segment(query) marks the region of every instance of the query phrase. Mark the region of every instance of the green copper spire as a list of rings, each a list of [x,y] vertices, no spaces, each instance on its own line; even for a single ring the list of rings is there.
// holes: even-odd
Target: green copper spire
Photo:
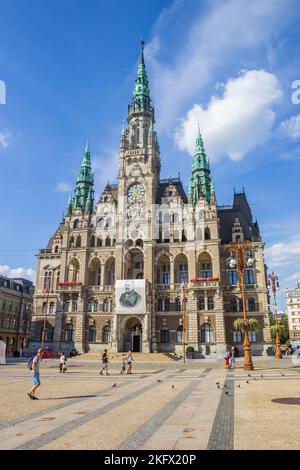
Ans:
[[[91,158],[89,146],[89,143],[87,142],[80,169],[79,170],[77,178],[75,191],[73,199],[73,209],[80,207],[84,211],[85,211],[88,199],[90,196],[90,211],[92,211],[93,203],[93,189],[94,177],[91,166]]]
[[[152,107],[151,102],[150,93],[147,74],[144,59],[144,42],[142,39],[141,44],[141,51],[140,62],[138,68],[137,77],[135,81],[135,86],[134,86],[132,106],[134,112],[143,111],[151,111]]]
[[[205,150],[200,130],[198,123],[198,133],[196,138],[195,153],[192,165],[192,176],[190,182],[189,189],[189,193],[191,197],[193,205],[195,205],[199,199],[201,195],[205,197],[209,204],[211,201],[211,192],[213,188],[209,162],[205,152]]]

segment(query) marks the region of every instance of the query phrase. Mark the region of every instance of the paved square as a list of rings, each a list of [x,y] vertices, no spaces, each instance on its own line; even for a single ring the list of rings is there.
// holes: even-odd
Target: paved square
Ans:
[[[236,370],[225,370],[223,362],[193,361],[185,365],[181,362],[136,362],[133,375],[120,375],[118,363],[111,363],[110,376],[99,376],[100,364],[95,361],[87,361],[78,358],[70,360],[67,374],[59,374],[57,360],[44,360],[41,369],[42,385],[37,394],[40,400],[32,401],[25,395],[31,386],[31,377],[26,363],[11,363],[0,367],[1,418],[0,429],[0,449],[144,449],[187,450],[210,449],[299,449],[299,441],[296,429],[300,416],[300,404],[281,404],[271,400],[294,397],[299,399],[300,368],[294,366],[288,358],[282,360],[255,358],[256,369],[249,375],[242,369],[242,360],[238,358]]]

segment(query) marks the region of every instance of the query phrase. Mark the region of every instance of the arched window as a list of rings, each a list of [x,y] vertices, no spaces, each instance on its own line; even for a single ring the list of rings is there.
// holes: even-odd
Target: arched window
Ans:
[[[78,236],[76,239],[76,247],[81,247],[81,236]]]
[[[198,299],[198,310],[205,310],[205,300],[203,296],[200,296]]]
[[[75,258],[73,258],[70,262],[68,268],[68,281],[71,282],[78,282],[79,276],[79,261]]]
[[[254,284],[254,280],[253,269],[246,269],[245,272],[245,284]]]
[[[111,246],[111,240],[109,236],[107,238],[106,236],[105,245],[106,247]]]
[[[97,331],[96,326],[97,325],[93,324],[89,326],[89,342],[95,342],[96,340],[96,335]]]
[[[231,298],[229,304],[230,312],[237,312],[237,300],[235,298]]]
[[[180,298],[176,297],[178,298],[175,298],[175,311],[181,311],[181,303]]]
[[[56,245],[54,251],[56,253],[58,253],[59,249],[59,247],[60,246]]]
[[[48,342],[52,342],[53,340],[54,328],[50,325],[46,325],[45,334],[45,341]],[[43,333],[43,328],[42,331]]]
[[[97,238],[97,247],[101,247],[102,245],[102,239],[101,238]]]
[[[208,302],[207,304],[208,310],[214,310],[214,301],[213,297],[209,296],[208,298]]]
[[[209,240],[211,239],[210,230],[207,226],[205,229],[204,236],[205,240]]]
[[[109,343],[111,340],[111,328],[109,324],[108,324],[104,326],[102,333],[102,339],[103,343]]]
[[[182,240],[183,242],[187,241],[186,231],[184,230],[182,230]]]
[[[103,312],[110,312],[111,310],[111,301],[109,299],[105,299],[103,303]]]
[[[50,305],[49,309],[49,313],[50,315],[55,313],[55,303],[51,302]]]
[[[212,326],[208,323],[204,323],[201,327],[201,343],[210,343],[214,342],[214,337],[213,330]]]
[[[74,240],[74,236],[72,236],[70,237],[69,246],[70,248],[74,248],[74,242],[75,244]]]
[[[166,327],[162,327],[160,334],[160,342],[163,343],[169,343],[169,329]]]
[[[47,310],[47,302],[44,302],[42,306],[42,314],[46,314]]]
[[[80,228],[81,225],[79,219],[76,219],[73,224],[73,228],[76,228],[74,229]]]
[[[91,247],[95,247],[95,237],[93,234],[91,237],[90,245]]]
[[[182,325],[179,325],[177,329],[176,336],[176,343],[182,343],[183,337],[183,329]]]
[[[248,311],[251,312],[255,312],[256,310],[255,299],[253,298],[249,298],[248,301]]]
[[[69,342],[68,343],[73,341],[73,324],[71,323],[67,323],[65,329],[65,333],[64,338],[65,342]]]
[[[103,228],[107,229],[111,227],[112,225],[112,220],[109,216],[107,219],[106,217],[105,223],[105,227]]]
[[[229,283],[231,285],[237,285],[237,271],[235,270],[230,270],[228,271]]]
[[[103,218],[101,218],[97,220],[96,225],[97,228],[103,228],[104,222]]]

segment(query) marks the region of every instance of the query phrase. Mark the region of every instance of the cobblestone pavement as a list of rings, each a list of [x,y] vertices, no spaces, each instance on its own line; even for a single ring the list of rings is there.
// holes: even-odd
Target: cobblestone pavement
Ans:
[[[98,362],[70,361],[67,374],[59,374],[56,361],[47,360],[41,367],[42,384],[37,394],[39,400],[30,400],[26,394],[31,385],[31,378],[26,363],[11,363],[0,367],[0,388],[1,398],[0,421],[0,449],[152,449],[179,450],[210,449],[298,449],[298,434],[293,422],[299,430],[300,416],[300,406],[296,404],[283,404],[272,400],[283,398],[299,398],[300,370],[288,360],[260,359],[255,361],[255,370],[249,374],[243,370],[241,360],[237,360],[237,369],[226,371],[222,362],[193,361],[185,365],[181,362],[171,363],[143,363],[135,364],[133,375],[119,375],[119,364],[111,364],[110,376],[100,376]]]

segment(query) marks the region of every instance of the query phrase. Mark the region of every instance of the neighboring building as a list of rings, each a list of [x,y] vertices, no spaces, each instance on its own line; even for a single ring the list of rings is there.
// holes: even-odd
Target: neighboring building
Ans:
[[[223,355],[226,344],[235,344],[242,350],[241,333],[233,331],[233,320],[242,317],[242,302],[233,255],[227,249],[229,243],[239,238],[253,241],[245,276],[247,314],[259,321],[259,332],[250,334],[254,354],[263,354],[270,342],[268,314],[268,301],[264,257],[264,245],[244,192],[235,193],[232,205],[218,207],[209,162],[199,130],[197,137],[189,190],[187,195],[180,178],[160,179],[161,160],[157,135],[154,126],[155,120],[142,49],[141,58],[131,104],[128,108],[128,127],[121,130],[118,183],[106,186],[98,201],[94,204],[94,176],[91,168],[90,151],[87,145],[77,179],[75,193],[69,199],[66,214],[45,249],[38,253],[37,280],[32,338],[36,347],[41,339],[44,318],[47,312],[46,343],[56,350],[62,349],[66,351],[75,346],[78,351],[95,351],[107,347],[113,351],[123,351],[130,348],[136,351],[182,351],[183,318],[182,305],[186,306],[187,343],[205,355]],[[44,295],[44,288],[49,289],[49,296]],[[185,295],[180,291],[184,281]],[[116,298],[117,290],[124,293]],[[125,283],[126,278],[135,282]]]
[[[298,281],[297,286],[293,289],[286,289],[286,300],[287,312],[289,328],[290,337],[291,341],[300,341],[300,281]]]
[[[34,286],[31,281],[21,278],[9,278],[0,274],[0,337],[6,344],[6,354],[11,355],[15,353],[22,353],[27,346],[29,338],[33,303]]]

